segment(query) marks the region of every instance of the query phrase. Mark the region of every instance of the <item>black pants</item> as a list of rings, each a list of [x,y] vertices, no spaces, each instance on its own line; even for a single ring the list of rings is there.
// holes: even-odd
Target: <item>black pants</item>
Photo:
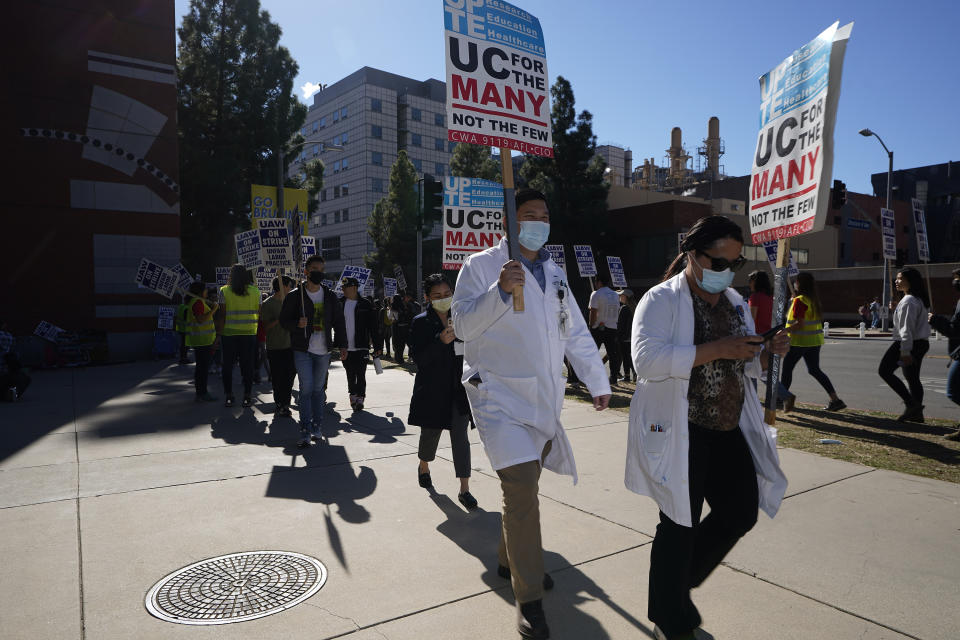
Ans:
[[[594,339],[598,347],[602,344],[605,348],[609,366],[610,374],[609,378],[612,383],[616,380],[621,364],[620,348],[617,337],[617,330],[605,327],[593,330]]]
[[[469,416],[460,414],[456,407],[452,408],[450,435],[456,478],[469,478],[471,474],[471,453],[468,432]],[[435,458],[439,442],[445,429],[438,429],[422,427],[419,440],[418,455],[419,459],[425,462],[432,462]]]
[[[293,352],[291,348],[285,349],[267,349],[267,356],[271,377],[275,404],[278,409],[288,407],[291,402],[292,387],[296,374]]]
[[[631,341],[619,341],[620,356],[624,378],[628,378],[632,374],[635,379],[637,377],[633,366],[631,350]]]
[[[409,330],[409,325],[393,324],[393,343],[394,357],[398,363],[403,362],[403,356]]]
[[[900,341],[894,341],[883,356],[879,365],[878,372],[880,376],[901,398],[907,406],[922,404],[924,393],[923,387],[919,376],[923,358],[929,349],[929,340],[915,340],[911,351],[912,361],[911,366],[902,367],[903,375],[909,386],[909,390],[895,374],[901,356]]]
[[[185,341],[186,337],[186,333],[177,332],[179,340],[179,358],[180,362],[185,362],[188,358],[188,348]]]
[[[821,346],[809,346],[803,347],[791,346],[789,351],[784,358],[781,376],[781,381],[784,387],[789,389],[792,383],[793,369],[802,357],[806,365],[808,373],[817,380],[828,394],[834,394],[835,390],[829,378],[820,368],[819,362]]]
[[[224,335],[221,339],[221,346],[223,354],[222,375],[224,391],[227,396],[233,396],[232,383],[233,365],[239,359],[244,395],[249,396],[252,392],[254,358],[257,346],[256,335],[234,335],[230,336]]]
[[[701,618],[690,596],[690,589],[701,585],[733,547],[756,523],[759,501],[756,473],[749,449],[739,427],[731,431],[716,431],[689,424],[689,486],[692,527],[679,526],[662,513],[652,547],[649,583],[648,617],[659,626],[668,638],[690,632],[701,624]],[[700,520],[704,499],[710,505],[710,512],[706,518]]]
[[[348,351],[347,357],[343,364],[346,371],[348,386],[348,391],[351,396],[356,396],[365,397],[366,385],[365,375],[368,362],[366,351]]]
[[[208,380],[210,365],[212,354],[212,345],[194,347],[195,357],[195,389],[197,396],[205,395],[208,391]]]

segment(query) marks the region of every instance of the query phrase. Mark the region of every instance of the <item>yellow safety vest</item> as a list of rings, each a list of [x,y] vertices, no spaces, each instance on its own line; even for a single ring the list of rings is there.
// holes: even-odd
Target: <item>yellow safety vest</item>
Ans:
[[[791,301],[787,322],[787,330],[790,336],[790,346],[802,347],[819,346],[824,344],[822,318],[815,315],[813,302],[807,295],[799,295],[793,300],[798,300],[807,307],[803,318],[804,322],[802,330],[798,327],[800,318],[796,318],[794,314],[794,305]]]
[[[235,294],[228,284],[220,289],[226,307],[224,326],[221,334],[226,336],[241,335],[257,335],[258,312],[260,303],[260,294],[258,288],[248,284],[246,295],[240,296]]]
[[[176,307],[176,312],[174,326],[175,331],[182,333],[187,331],[188,322],[185,318],[185,313],[188,313],[189,305],[182,303]]]
[[[205,321],[198,321],[192,310],[188,310],[188,320],[186,324],[187,332],[185,341],[187,346],[197,347],[208,346],[214,343],[216,336],[216,332],[212,315]],[[202,300],[203,308],[203,315],[208,314],[211,308],[206,301]]]

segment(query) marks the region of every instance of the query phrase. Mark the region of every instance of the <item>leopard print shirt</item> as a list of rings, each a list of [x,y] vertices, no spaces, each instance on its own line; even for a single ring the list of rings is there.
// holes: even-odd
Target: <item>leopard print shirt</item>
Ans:
[[[715,360],[693,368],[689,382],[688,398],[689,404],[688,421],[706,428],[723,431],[731,431],[738,426],[744,399],[743,375],[744,371],[744,360]],[[735,308],[725,295],[721,295],[716,305],[712,306],[697,295],[692,295],[695,320],[694,344],[698,345],[733,335],[747,335],[744,320],[738,313],[741,308]]]

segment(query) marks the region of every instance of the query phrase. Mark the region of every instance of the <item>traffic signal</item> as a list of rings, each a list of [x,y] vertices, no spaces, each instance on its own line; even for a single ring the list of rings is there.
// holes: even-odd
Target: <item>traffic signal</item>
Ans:
[[[845,183],[839,180],[833,180],[832,201],[833,208],[838,209],[843,207],[846,202],[847,195]]]
[[[423,178],[423,213],[425,221],[438,221],[442,220],[443,210],[443,185],[441,181],[434,179],[432,175],[425,174]]]

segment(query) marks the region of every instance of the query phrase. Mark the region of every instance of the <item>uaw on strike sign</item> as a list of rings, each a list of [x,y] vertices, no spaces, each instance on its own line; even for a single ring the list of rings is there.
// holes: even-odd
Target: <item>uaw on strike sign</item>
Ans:
[[[444,177],[444,187],[443,270],[458,270],[471,254],[497,245],[504,235],[503,218],[504,199],[503,186],[499,183],[476,178]]]
[[[752,239],[755,245],[823,229],[825,221],[833,163],[833,133],[839,97],[843,58],[853,23],[840,28],[835,23],[812,41],[799,49],[760,79],[761,94],[760,131],[751,177],[750,224]]]
[[[514,5],[498,0],[443,0],[445,33],[448,140],[511,149],[533,155],[553,157],[552,133],[550,119],[549,88],[544,40],[538,19]]]

